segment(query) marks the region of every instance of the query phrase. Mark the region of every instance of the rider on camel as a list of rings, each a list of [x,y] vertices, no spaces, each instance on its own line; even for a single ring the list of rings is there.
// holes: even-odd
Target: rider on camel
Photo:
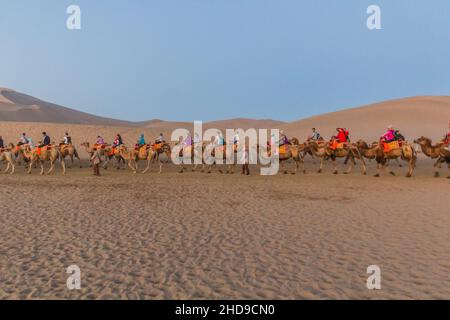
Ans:
[[[396,140],[396,132],[391,124],[388,128],[387,132],[381,137],[382,141],[386,143],[392,142]]]
[[[68,132],[66,132],[63,138],[63,144],[68,145],[72,144],[72,138],[70,136]]]
[[[43,141],[42,142],[39,146],[39,148],[42,148],[50,145],[51,141],[50,137],[48,136],[46,132],[42,132],[43,137]]]
[[[97,136],[96,145],[105,145],[105,140],[100,135],[98,137]]]
[[[283,130],[280,131],[280,136],[279,145],[281,146],[289,144],[289,140],[285,134]]]
[[[22,136],[21,136],[17,145],[18,146],[25,145],[29,143],[29,138],[27,138],[26,133],[22,133]]]
[[[117,134],[113,142],[112,148],[117,148],[121,146],[122,144],[123,146],[123,141],[121,135],[119,134]]]
[[[308,137],[307,141],[317,141],[321,139],[321,135],[320,134],[316,129],[317,128],[312,128],[312,132],[310,136]]]
[[[146,144],[145,137],[144,133],[142,133],[137,141],[136,146],[136,148],[137,150],[145,146]]]

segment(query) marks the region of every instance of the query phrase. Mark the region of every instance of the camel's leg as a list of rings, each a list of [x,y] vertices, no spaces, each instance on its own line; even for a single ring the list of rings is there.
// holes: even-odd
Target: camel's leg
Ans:
[[[409,169],[407,174],[406,177],[412,177],[412,175],[415,165],[416,159],[414,155],[413,155],[411,159],[410,159],[408,163],[409,165]]]
[[[299,162],[298,159],[294,159],[295,164],[295,168],[293,173],[292,173],[293,175],[297,174],[299,166]]]
[[[377,161],[377,173],[373,176],[376,177],[380,177],[381,175],[382,167],[382,163]]]
[[[10,174],[13,175],[15,171],[15,166],[13,160],[12,162],[12,159],[10,163],[12,168]]]
[[[338,174],[338,170],[337,165],[336,158],[332,158],[332,161],[334,169],[333,174]]]
[[[74,157],[75,156],[71,155],[70,156],[71,163],[69,168],[71,169],[73,167],[74,163]]]
[[[304,158],[301,158],[301,165],[303,174],[306,174],[305,163]]]
[[[134,172],[137,170],[135,169],[137,168],[133,167],[132,162],[134,160],[129,160],[128,163],[128,167]]]
[[[150,170],[151,161],[151,157],[150,156],[147,160],[147,165],[145,169],[142,173],[145,174]]]
[[[288,172],[285,168],[285,166],[284,161],[280,161],[280,166],[283,173],[284,174],[288,174]]]
[[[383,167],[384,171],[386,168],[389,168],[390,172],[389,170],[389,174],[391,174],[393,176],[397,175],[395,174],[396,173],[391,170],[393,169],[390,169],[389,165],[389,161],[386,161],[385,165]]]
[[[439,159],[435,162],[434,167],[434,177],[439,177],[439,170],[441,166],[441,158],[437,158]]]
[[[61,162],[62,175],[65,175],[66,173],[66,166],[64,158],[63,159],[62,157]]]
[[[343,173],[345,174],[349,174],[351,173],[356,162],[355,163],[355,159],[354,156],[348,156],[347,163],[349,159],[350,160],[351,160],[347,170],[347,171]]]
[[[8,173],[10,165],[8,161],[7,164],[7,166],[4,172],[2,173],[6,173],[4,174]],[[1,169],[0,167],[0,171],[1,173]]]
[[[320,166],[318,172],[318,173],[322,173],[323,169],[324,157],[321,157],[320,162]]]
[[[162,167],[163,165],[161,161],[159,161],[159,174],[162,174]]]
[[[450,161],[448,164],[448,168],[450,171]],[[446,178],[450,179],[450,175]]]
[[[51,174],[52,173],[54,168],[54,164],[56,160],[50,160],[50,168],[47,173],[47,174]]]
[[[367,170],[364,158],[361,154],[360,157],[361,166],[362,174],[365,175],[367,174]]]
[[[32,162],[34,161],[30,161],[30,164],[29,162],[27,173],[30,174],[31,174],[32,170],[32,164],[33,166]]]
[[[39,164],[41,168],[40,175],[44,175],[44,162],[43,161],[39,161]]]

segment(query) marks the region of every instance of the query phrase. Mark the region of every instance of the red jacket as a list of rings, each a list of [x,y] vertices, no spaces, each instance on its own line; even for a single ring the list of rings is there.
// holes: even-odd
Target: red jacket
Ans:
[[[350,133],[346,130],[342,129],[340,129],[338,134],[337,136],[337,140],[338,140],[342,143],[347,142],[347,138],[349,134]]]

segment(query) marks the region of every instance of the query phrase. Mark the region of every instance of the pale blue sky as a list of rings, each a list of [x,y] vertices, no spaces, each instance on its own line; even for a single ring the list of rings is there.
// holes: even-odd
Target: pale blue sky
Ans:
[[[0,0],[0,84],[34,96],[80,110],[105,116],[131,120],[159,118],[170,120],[209,120],[238,117],[269,118],[288,120],[392,98],[419,95],[450,95],[450,1],[446,0],[200,0],[13,0]],[[76,3],[82,8],[82,31],[66,30],[66,7]],[[382,30],[370,31],[366,28],[366,10],[369,4],[378,4],[382,10]]]

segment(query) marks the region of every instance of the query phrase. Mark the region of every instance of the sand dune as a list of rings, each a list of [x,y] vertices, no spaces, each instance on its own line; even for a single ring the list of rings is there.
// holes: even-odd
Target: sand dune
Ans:
[[[411,140],[419,136],[424,135],[434,139],[441,139],[447,132],[448,125],[450,121],[450,97],[429,97],[415,97],[388,101],[374,104],[358,108],[349,109],[321,115],[293,122],[292,122],[279,127],[285,130],[288,135],[300,137],[303,141],[310,133],[312,127],[316,127],[322,135],[328,138],[334,134],[337,127],[345,127],[349,129],[353,137],[374,140],[381,136],[387,126],[392,125],[402,131],[409,140]]]
[[[243,129],[247,129],[251,128],[258,129],[273,128],[278,127],[284,124],[284,122],[275,120],[267,119],[254,119],[238,118],[233,119],[223,120],[208,122],[205,126],[205,128],[232,129],[239,128]]]
[[[157,119],[135,122],[119,120],[101,117],[67,108],[62,106],[47,102],[13,90],[5,88],[0,88],[0,121],[27,122],[31,122],[38,123],[38,127],[46,126],[50,123],[61,124],[93,125],[115,127],[134,127],[147,129],[153,132],[159,131],[168,134],[178,128],[192,128],[192,122],[168,121]],[[233,119],[209,122],[204,122],[204,129],[215,128],[222,130],[237,128],[247,129],[250,128],[271,128],[283,124],[283,122],[269,119],[251,119],[238,118]]]
[[[31,96],[8,89],[0,89],[0,120],[5,121],[23,121],[60,123],[79,124],[88,124],[122,126],[131,125],[129,122],[101,117],[78,111],[58,105],[40,100]]]
[[[350,130],[353,138],[361,138],[371,140],[375,140],[381,135],[388,125],[392,125],[402,131],[409,140],[424,135],[436,140],[441,138],[446,132],[450,117],[450,97],[429,96],[400,99],[377,103],[366,106],[329,113],[287,123],[269,119],[260,120],[240,118],[208,122],[203,125],[204,130],[211,128],[216,128],[222,130],[240,128],[246,129],[251,128],[279,128],[283,130],[290,136],[294,136],[304,140],[310,135],[311,128],[315,127],[327,138],[334,134],[336,127],[345,127]],[[161,132],[168,136],[177,128],[193,129],[193,122],[186,122],[166,121],[157,119],[139,122],[133,122],[110,119],[84,113],[43,101],[9,89],[0,89],[0,120],[4,129],[0,133],[9,139],[16,140],[19,132],[28,131],[36,138],[42,130],[53,132],[55,136],[61,136],[65,130],[71,131],[78,140],[93,139],[99,134],[103,135],[109,139],[117,132],[123,133],[129,140],[134,141],[141,131],[151,136],[155,136]],[[21,122],[12,125],[6,124],[10,121]],[[87,125],[86,129],[79,126]]]

